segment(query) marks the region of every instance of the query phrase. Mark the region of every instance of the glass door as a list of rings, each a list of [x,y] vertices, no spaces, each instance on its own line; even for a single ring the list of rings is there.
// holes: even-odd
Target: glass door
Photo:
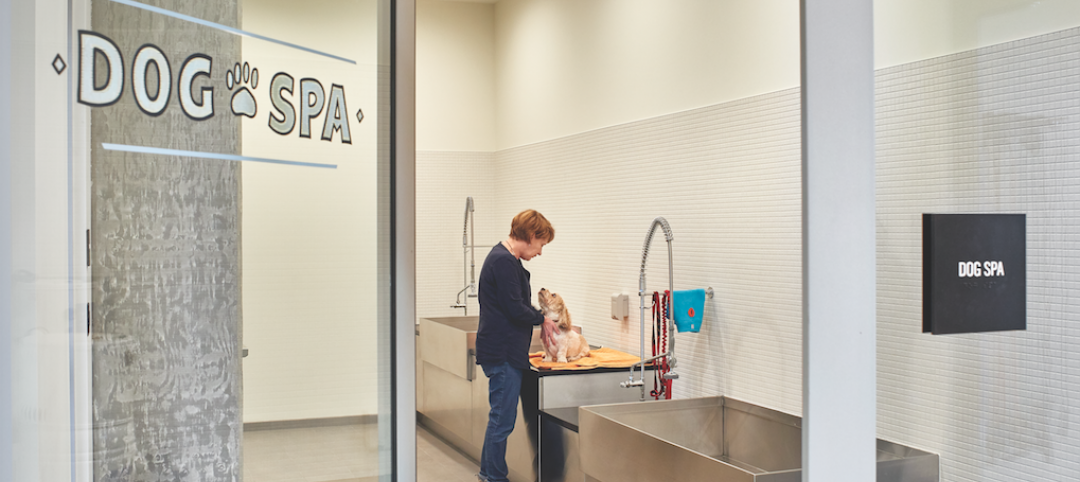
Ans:
[[[10,440],[11,480],[44,481],[388,480],[393,478],[391,325],[392,233],[390,98],[389,18],[393,2],[373,0],[327,0],[300,3],[275,0],[176,1],[160,0],[43,0],[10,6],[10,43],[1,44],[0,66],[10,73],[11,95],[4,94],[5,119],[25,114],[5,130],[3,166],[11,216],[0,219],[11,254],[0,267],[14,274],[1,300],[11,314],[11,337],[0,340],[11,355],[11,418]]]
[[[378,9],[375,1],[340,1],[292,2],[272,0],[242,0],[242,22],[246,30],[276,35],[282,42],[244,38],[241,60],[231,65],[235,86],[231,94],[231,113],[240,115],[241,149],[244,157],[280,161],[243,163],[242,200],[243,328],[248,355],[244,360],[244,474],[248,480],[361,480],[378,475],[378,389],[379,255],[378,98]]]

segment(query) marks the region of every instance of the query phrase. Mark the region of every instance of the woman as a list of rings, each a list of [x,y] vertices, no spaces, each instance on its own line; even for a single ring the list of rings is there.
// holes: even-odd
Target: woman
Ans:
[[[507,440],[514,428],[524,372],[530,369],[528,354],[534,325],[542,325],[542,337],[551,343],[556,326],[554,321],[546,317],[531,304],[530,274],[521,263],[541,254],[544,246],[554,239],[554,229],[544,216],[533,210],[526,210],[513,217],[509,238],[494,247],[485,260],[480,275],[478,296],[480,305],[479,325],[476,342],[476,360],[489,380],[489,402],[491,408],[481,455],[479,480],[483,482],[508,482],[508,470],[505,459]]]

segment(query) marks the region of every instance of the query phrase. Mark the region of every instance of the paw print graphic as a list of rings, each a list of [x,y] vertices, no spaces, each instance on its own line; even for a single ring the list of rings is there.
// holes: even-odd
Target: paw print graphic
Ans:
[[[258,69],[250,67],[248,63],[244,61],[243,65],[236,63],[233,68],[226,75],[226,82],[228,90],[233,90],[235,86],[237,89],[233,94],[231,102],[231,108],[234,115],[238,116],[242,115],[253,118],[257,111],[257,107],[254,97],[249,88],[242,84],[249,84],[251,89],[257,88],[258,82]]]

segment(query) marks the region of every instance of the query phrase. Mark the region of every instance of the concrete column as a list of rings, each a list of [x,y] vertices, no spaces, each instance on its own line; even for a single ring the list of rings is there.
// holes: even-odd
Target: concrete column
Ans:
[[[188,481],[235,481],[241,479],[242,398],[240,294],[240,164],[234,161],[171,157],[104,150],[102,142],[234,154],[240,154],[240,123],[228,109],[230,94],[224,83],[225,72],[241,59],[241,37],[119,3],[95,1],[92,13],[93,30],[112,39],[124,57],[128,82],[118,103],[92,109],[91,149],[93,396],[94,480],[111,481],[183,480]],[[174,97],[163,114],[151,118],[135,104],[129,77],[135,52],[147,42],[160,47],[171,64],[173,80],[187,57],[200,52],[213,58],[210,76],[216,111],[209,119],[197,121],[187,117]],[[239,1],[187,2],[180,0],[154,0],[155,6],[225,25],[239,26]]]
[[[875,327],[876,289],[875,252],[873,36],[872,0],[801,0],[802,53],[803,249],[803,480],[813,482],[862,482],[875,479],[876,352]]]

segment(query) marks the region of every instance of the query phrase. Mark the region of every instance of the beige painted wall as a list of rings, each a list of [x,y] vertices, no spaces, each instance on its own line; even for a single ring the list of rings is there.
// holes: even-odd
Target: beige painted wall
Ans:
[[[475,151],[492,151],[496,148],[494,108],[495,95],[494,58],[495,39],[494,5],[481,3],[420,0],[417,5],[416,130],[418,150]]]
[[[612,0],[505,0],[496,4],[496,121],[499,150],[562,137],[591,130],[793,87],[799,84],[799,4],[791,0],[759,0],[751,2]]]
[[[244,361],[244,421],[251,422],[377,414],[376,331],[375,295],[376,291],[376,1],[351,2],[332,0],[300,3],[277,0],[248,0],[243,3],[244,29],[358,61],[353,65],[254,39],[244,39],[243,58],[260,72],[259,85],[254,89],[259,111],[254,119],[243,119],[243,154],[249,156],[338,165],[335,170],[245,162],[243,173],[243,299],[244,343],[251,353]],[[330,142],[319,139],[325,113],[312,122],[312,139],[299,138],[297,130],[283,137],[268,128],[270,80],[278,72],[289,72],[296,80],[292,104],[299,106],[299,80],[303,77],[317,78],[328,92],[333,83],[344,85],[353,144],[343,144],[339,133]],[[364,120],[358,124],[354,113],[363,108]]]
[[[1080,2],[1073,0],[875,0],[875,65],[880,68],[936,57],[1080,26]]]
[[[494,4],[424,0],[418,5],[417,118],[418,150],[479,151],[509,148],[797,86],[799,82],[799,10],[795,0],[767,0],[748,2],[719,2],[707,0],[502,0]],[[1042,34],[1080,25],[1080,2],[1068,0],[875,0],[876,64],[879,68],[925,59]]]

